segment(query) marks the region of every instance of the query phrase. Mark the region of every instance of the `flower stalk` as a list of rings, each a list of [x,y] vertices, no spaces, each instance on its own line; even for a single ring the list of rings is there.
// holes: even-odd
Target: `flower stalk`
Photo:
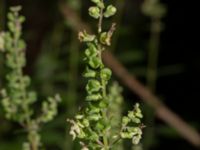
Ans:
[[[83,75],[87,80],[86,89],[87,95],[85,99],[87,103],[87,107],[78,113],[73,120],[67,118],[67,120],[71,125],[70,133],[74,139],[78,138],[82,147],[82,150],[109,150],[113,149],[118,142],[123,139],[132,139],[132,144],[138,144],[141,138],[142,132],[141,125],[140,127],[141,122],[142,114],[138,104],[135,105],[134,110],[129,111],[128,115],[123,117],[118,125],[118,130],[114,133],[112,129],[113,127],[112,121],[112,117],[121,117],[119,116],[110,116],[109,114],[110,106],[112,105],[111,101],[113,100],[112,94],[107,92],[108,83],[112,76],[112,72],[109,68],[105,67],[102,61],[102,53],[106,48],[106,47],[111,45],[111,40],[116,27],[116,23],[113,23],[108,31],[103,31],[102,26],[104,18],[108,18],[116,14],[116,8],[112,5],[106,6],[103,0],[91,0],[95,5],[90,7],[88,10],[89,11],[89,15],[95,19],[98,19],[97,31],[96,35],[87,33],[87,31],[83,31],[79,32],[78,36],[80,41],[86,44],[86,47],[84,60],[86,67]]]
[[[31,91],[29,87],[31,83],[30,76],[24,75],[23,70],[26,64],[25,54],[25,50],[26,46],[25,42],[22,38],[22,24],[26,19],[18,13],[21,9],[20,5],[15,7],[11,7],[9,12],[7,16],[8,16],[8,31],[0,33],[0,51],[4,54],[5,58],[5,64],[8,70],[6,75],[6,79],[5,88],[0,91],[0,97],[2,98],[1,103],[4,109],[5,113],[5,117],[9,120],[17,122],[24,128],[27,133],[27,142],[23,142],[23,150],[39,150],[42,146],[41,138],[39,132],[41,124],[51,121],[57,114],[57,110],[58,104],[61,100],[59,95],[55,95],[55,97],[50,97],[46,100],[42,102],[40,112],[42,113],[37,117],[38,112],[35,112],[34,105],[37,100],[37,94],[35,91]]]

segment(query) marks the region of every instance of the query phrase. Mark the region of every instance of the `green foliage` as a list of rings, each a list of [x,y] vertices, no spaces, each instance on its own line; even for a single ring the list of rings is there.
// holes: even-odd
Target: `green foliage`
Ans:
[[[42,146],[40,138],[39,130],[42,123],[45,123],[50,121],[56,116],[58,103],[60,102],[60,98],[58,94],[54,97],[50,97],[45,101],[42,102],[41,115],[37,115],[38,113],[33,109],[33,105],[37,100],[37,93],[34,91],[30,91],[29,88],[31,82],[29,76],[23,74],[23,69],[26,65],[25,52],[26,45],[24,41],[21,37],[22,33],[22,24],[26,19],[18,14],[21,9],[20,5],[16,7],[11,7],[9,12],[7,16],[8,16],[8,27],[9,31],[0,34],[0,49],[5,55],[5,63],[8,69],[6,77],[6,87],[1,90],[2,104],[5,111],[5,115],[8,120],[14,121],[19,123],[27,132],[27,141],[23,145],[23,150],[38,150]]]
[[[74,120],[68,119],[68,122],[72,124],[71,128],[70,133],[74,139],[78,138],[83,150],[92,149],[97,150],[95,149],[107,150],[114,149],[115,144],[117,144],[120,140],[125,139],[132,139],[132,144],[138,144],[141,138],[142,133],[141,122],[142,115],[138,104],[136,104],[133,110],[128,112],[128,115],[123,117],[120,121],[117,119],[114,122],[113,118],[122,118],[120,116],[112,115],[110,116],[109,112],[113,110],[115,106],[112,106],[113,99],[117,99],[118,95],[121,102],[121,95],[114,93],[120,91],[118,88],[114,88],[114,92],[112,89],[108,95],[107,92],[107,86],[112,74],[111,70],[109,68],[105,67],[102,61],[102,53],[105,49],[105,46],[111,45],[111,40],[113,33],[115,29],[115,23],[110,27],[109,31],[102,32],[102,21],[104,17],[107,18],[114,15],[116,13],[116,9],[114,6],[110,5],[106,7],[104,4],[103,0],[92,0],[96,5],[89,8],[89,15],[95,19],[99,19],[98,28],[98,35],[93,35],[89,34],[85,31],[79,33],[79,41],[86,43],[87,49],[86,47],[84,60],[86,64],[86,68],[84,73],[84,77],[88,80],[86,88],[87,95],[85,99],[87,102],[87,107],[80,112],[76,115]],[[113,127],[116,128],[116,124],[118,121],[118,130],[113,133]]]

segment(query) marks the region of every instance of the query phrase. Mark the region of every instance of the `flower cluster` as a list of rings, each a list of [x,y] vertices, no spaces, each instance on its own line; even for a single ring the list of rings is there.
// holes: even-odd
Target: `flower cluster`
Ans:
[[[92,2],[96,4],[96,6],[91,6],[89,9],[89,15],[94,18],[97,19],[101,17],[102,10],[107,9],[103,12],[103,16],[106,18],[108,18],[112,16],[116,13],[117,9],[112,5],[109,5],[105,8],[104,2],[101,0],[91,0]]]
[[[139,107],[139,106],[138,102],[135,106],[133,111],[129,111],[127,116],[124,116],[122,119],[122,128],[120,134],[123,139],[129,138],[127,139],[132,139],[132,143],[134,144],[138,144],[142,136],[142,130],[143,126],[138,125],[141,124],[141,118],[143,118],[143,116]]]
[[[96,5],[90,7],[88,11],[90,16],[96,19],[99,19],[98,28],[98,34],[96,35],[90,34],[85,31],[79,32],[78,37],[80,41],[86,43],[85,55],[84,59],[86,66],[83,76],[87,79],[86,89],[87,95],[85,99],[87,103],[87,107],[78,113],[73,120],[67,118],[67,120],[71,125],[70,133],[74,139],[79,138],[82,149],[103,150],[108,150],[112,149],[115,144],[119,142],[119,140],[128,138],[132,138],[133,143],[137,144],[141,138],[142,132],[140,125],[140,120],[142,117],[141,111],[139,108],[139,104],[136,104],[134,110],[129,112],[127,117],[123,117],[122,121],[118,126],[118,132],[112,133],[113,126],[112,121],[114,117],[121,117],[119,116],[114,116],[110,115],[112,107],[113,98],[117,99],[116,95],[120,97],[121,90],[119,87],[115,88],[119,93],[117,94],[111,90],[110,93],[107,93],[107,86],[113,72],[103,64],[102,59],[102,53],[105,49],[105,47],[111,45],[111,39],[116,25],[113,23],[108,31],[102,31],[102,22],[103,18],[108,18],[112,16],[116,13],[117,9],[112,5],[105,6],[104,1],[102,0],[90,0]]]
[[[45,123],[52,120],[56,116],[58,103],[60,102],[60,98],[58,94],[54,97],[42,102],[42,106],[41,115],[35,118],[36,115],[32,105],[36,102],[37,98],[36,92],[28,90],[31,82],[31,80],[29,76],[23,74],[23,69],[26,65],[25,52],[26,45],[24,41],[21,37],[22,33],[22,24],[26,19],[22,16],[18,14],[21,9],[20,5],[16,7],[11,7],[10,11],[8,14],[8,27],[9,31],[0,34],[0,49],[5,55],[5,64],[8,69],[6,76],[6,84],[5,88],[1,90],[0,95],[2,99],[1,102],[5,111],[5,115],[7,119],[18,122],[19,124],[23,126],[28,133],[28,142],[23,144],[23,149],[26,150],[35,149],[33,150],[38,150],[41,145],[39,132],[40,124]]]

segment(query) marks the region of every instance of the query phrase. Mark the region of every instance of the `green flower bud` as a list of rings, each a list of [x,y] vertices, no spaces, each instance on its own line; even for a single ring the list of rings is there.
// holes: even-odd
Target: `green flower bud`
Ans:
[[[86,57],[91,58],[89,57],[93,57],[97,55],[97,51],[98,50],[89,48],[85,50],[85,53]]]
[[[132,122],[137,123],[137,124],[141,122],[140,118],[136,118],[138,117],[136,116],[134,111],[129,111],[128,114],[129,119],[130,118]]]
[[[121,137],[122,138],[124,139],[128,138],[129,139],[133,137],[129,134],[131,133],[126,132],[122,132],[120,133]]]
[[[139,103],[136,103],[135,107],[134,108],[135,116],[139,118],[143,118],[143,117],[140,107]]]
[[[131,118],[132,122],[136,123],[137,124],[141,123],[141,120],[137,118]]]
[[[26,20],[24,16],[20,16],[19,19],[20,24],[21,23],[25,22],[25,20]]]
[[[29,104],[30,103],[31,104],[36,101],[37,97],[37,94],[36,93],[31,91],[31,92],[28,93]]]
[[[89,80],[86,86],[86,89],[88,93],[98,92],[100,90],[101,86],[100,82],[97,80]]]
[[[87,45],[88,47],[89,48],[85,50],[85,54],[88,58],[92,57],[97,56],[98,52],[98,51],[95,45],[91,43],[88,43]]]
[[[12,32],[16,32],[16,28],[14,22],[9,22],[8,25],[9,30]]]
[[[104,17],[108,18],[109,17],[113,16],[117,11],[116,7],[112,6],[114,5],[109,5],[106,9],[105,14],[104,12]]]
[[[95,128],[97,129],[95,130],[103,130],[105,128],[104,124],[103,124],[99,122],[97,123]]]
[[[99,121],[97,120],[101,119],[101,115],[99,114],[92,114],[87,118],[90,120],[95,121]]]
[[[128,114],[128,116],[130,119],[135,118],[134,112],[133,111],[129,111]]]
[[[92,70],[87,67],[86,68],[86,69],[83,75],[84,77],[88,78],[92,78],[96,77],[96,73],[97,75],[96,71]]]
[[[125,126],[130,122],[130,119],[128,117],[124,116],[122,119],[122,125]]]
[[[84,116],[79,114],[80,115],[76,115],[75,118],[79,120],[82,119],[83,119]]]
[[[86,137],[86,136],[85,132],[81,129],[79,135],[78,133],[78,138],[82,139]]]
[[[79,32],[78,37],[81,42],[89,42],[94,41],[95,37],[95,35],[91,35],[89,34],[85,31],[81,32]]]
[[[141,112],[142,111],[138,112],[135,113],[136,117],[141,118],[143,118],[143,116]]]
[[[99,137],[97,133],[93,132],[92,133],[90,137],[89,137],[91,141],[95,141],[96,142],[97,141]]]
[[[89,109],[90,107],[89,114],[95,114],[100,112],[101,111],[100,108],[97,107],[93,105],[91,105],[90,104]]]
[[[105,7],[103,2],[100,0],[91,0],[92,2],[96,4],[99,8],[104,8]]]
[[[139,133],[139,128],[137,127],[128,127],[127,130],[129,133],[132,133],[132,135],[135,135]]]
[[[97,94],[93,94],[86,97],[86,101],[97,101],[103,98],[102,97],[99,93]]]
[[[97,19],[100,17],[100,9],[98,7],[94,6],[93,6],[91,7],[90,7],[88,11],[89,11],[89,15],[94,18]]]
[[[92,69],[93,68],[96,69],[100,67],[101,65],[102,67],[102,62],[100,58],[98,57],[93,57],[89,59],[88,63]]]
[[[139,143],[141,139],[141,135],[136,135],[138,136],[133,136],[132,139],[132,143],[135,145],[139,144]]]
[[[10,21],[14,21],[15,19],[14,14],[10,12],[9,12],[7,16],[7,17]]]
[[[91,0],[92,2],[97,3],[102,2],[99,0]]]
[[[85,119],[83,119],[83,124],[86,128],[87,127],[91,124],[89,124],[89,120]]]
[[[109,34],[107,32],[103,32],[102,34],[101,32],[100,38],[100,42],[105,45],[110,46],[111,44],[111,37],[107,35]]]
[[[105,68],[103,69],[102,69],[100,73],[100,77],[104,80],[109,80],[112,74],[112,72],[109,68]]]
[[[99,107],[102,108],[106,108],[108,105],[109,104],[104,101],[102,101],[99,103]]]
[[[102,1],[98,0],[92,0],[90,1],[96,4],[100,3]]]

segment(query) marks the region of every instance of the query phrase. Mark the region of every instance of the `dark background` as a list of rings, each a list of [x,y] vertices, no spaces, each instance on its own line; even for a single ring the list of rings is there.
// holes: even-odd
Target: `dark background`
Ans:
[[[84,92],[80,92],[84,86],[82,81],[81,72],[83,69],[81,62],[76,66],[78,71],[76,87],[76,95],[69,95],[70,87],[69,79],[71,79],[68,73],[70,69],[75,70],[69,67],[69,63],[71,55],[70,48],[71,41],[74,33],[71,28],[70,23],[64,19],[59,9],[59,1],[51,0],[1,0],[3,5],[1,6],[6,12],[9,6],[21,4],[23,7],[22,15],[26,16],[26,22],[24,25],[24,36],[27,42],[27,66],[25,70],[33,79],[33,87],[40,91],[41,97],[46,95],[54,91],[58,91],[65,100],[60,108],[61,115],[57,118],[55,122],[48,124],[42,133],[44,136],[44,140],[49,146],[49,150],[52,149],[56,150],[65,147],[62,140],[64,136],[66,128],[63,124],[66,124],[65,119],[73,113],[68,109],[73,102],[69,100],[71,98],[76,101],[75,111],[81,102],[80,97],[84,96]],[[161,34],[161,38],[159,50],[158,75],[156,86],[156,93],[163,101],[166,105],[188,123],[200,131],[200,115],[199,102],[200,68],[199,39],[197,31],[199,28],[197,24],[199,17],[196,8],[197,4],[191,1],[181,0],[165,0],[160,1],[167,6],[167,14],[162,20],[164,26],[164,30]],[[141,9],[142,0],[125,0],[125,4],[123,9],[117,38],[114,46],[115,48],[114,54],[126,67],[131,73],[135,74],[142,83],[146,85],[146,71],[148,50],[147,45],[149,38],[149,29],[150,19],[142,14]],[[195,148],[176,133],[176,131],[158,119],[156,117],[154,125],[146,127],[154,129],[154,139],[150,150],[171,149],[195,150]],[[9,143],[15,143],[12,145],[19,145],[20,141],[23,137],[17,139],[18,133],[12,133],[19,127],[15,124],[6,122],[0,114],[1,123],[0,130],[0,150],[12,150]],[[82,0],[82,6],[78,5],[74,5],[75,10],[81,9],[79,14],[84,21],[90,24],[95,28],[95,22],[87,16],[87,9],[90,4],[87,0]],[[124,86],[124,93],[127,105],[132,105],[131,98],[136,102],[139,98]],[[81,61],[82,53],[81,48],[78,47],[79,53],[78,57]],[[111,20],[105,23],[109,25]],[[1,15],[2,20],[6,20]],[[51,133],[47,133],[50,129]]]

